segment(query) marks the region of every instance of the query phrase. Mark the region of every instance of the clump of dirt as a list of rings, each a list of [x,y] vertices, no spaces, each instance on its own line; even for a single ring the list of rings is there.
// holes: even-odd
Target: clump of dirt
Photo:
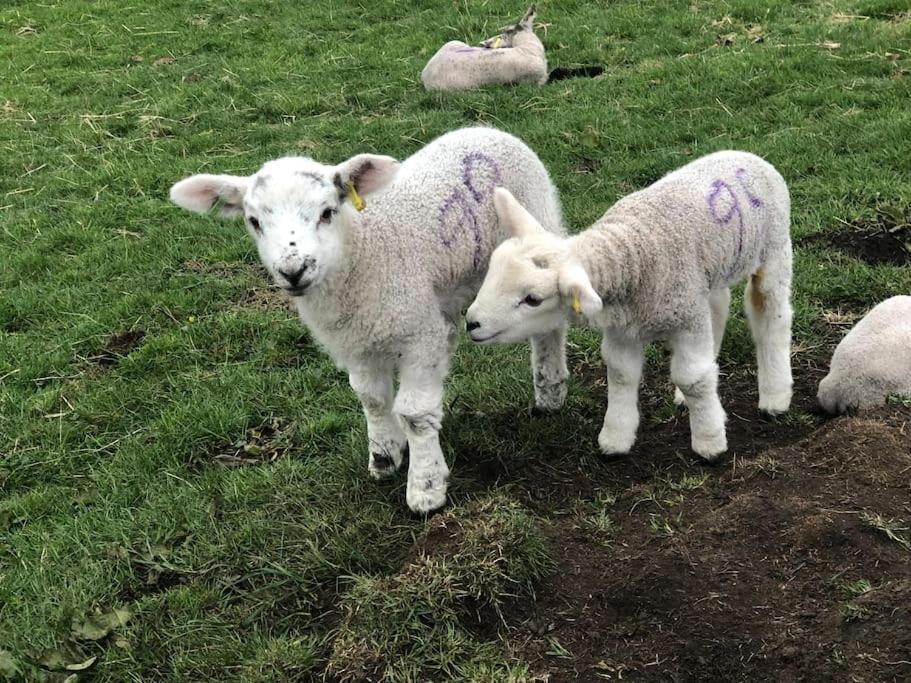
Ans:
[[[145,336],[145,331],[140,329],[135,329],[112,335],[106,342],[101,351],[97,354],[88,358],[89,361],[103,367],[109,367],[115,365],[123,358],[127,356],[141,344]]]
[[[739,456],[729,459],[717,476],[671,473],[620,487],[621,495],[601,501],[612,524],[607,542],[594,542],[591,530],[573,514],[552,515],[547,533],[558,562],[557,571],[537,589],[538,600],[504,606],[504,627],[492,622],[484,636],[505,639],[507,647],[552,682],[586,680],[905,680],[911,675],[911,530],[911,407],[894,406],[861,416],[836,418],[802,440],[774,439],[780,443],[759,453],[734,437]],[[768,444],[767,426],[751,422],[739,428],[732,414],[732,431]]]
[[[911,216],[898,211],[886,210],[878,210],[874,219],[860,219],[846,224],[839,230],[805,237],[798,242],[801,246],[818,245],[835,249],[872,265],[911,265]]]
[[[271,417],[260,425],[247,429],[243,437],[231,443],[224,443],[205,453],[194,456],[189,464],[192,469],[197,469],[205,464],[212,463],[229,467],[256,466],[274,462],[286,456],[292,448],[292,432],[279,418]]]

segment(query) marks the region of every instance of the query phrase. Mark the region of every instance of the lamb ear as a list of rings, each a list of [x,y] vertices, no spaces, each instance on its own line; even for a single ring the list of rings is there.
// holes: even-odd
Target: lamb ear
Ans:
[[[359,195],[367,195],[379,189],[392,181],[399,167],[399,162],[394,158],[387,156],[367,154],[359,154],[336,166],[335,182],[339,187],[341,191],[345,191],[352,185]]]
[[[558,286],[561,294],[568,299],[574,310],[590,317],[601,311],[603,307],[603,302],[592,286],[588,275],[582,266],[577,263],[573,263],[565,266],[560,270],[558,278]]]
[[[250,177],[227,175],[198,174],[184,179],[173,185],[170,191],[170,197],[173,202],[184,209],[198,213],[206,213],[216,207],[222,216],[235,216],[241,214],[243,210],[242,200],[250,181]]]
[[[511,237],[522,237],[545,231],[538,222],[515,198],[510,191],[502,187],[497,187],[494,191],[494,204],[500,225],[504,228]]]
[[[534,23],[536,16],[536,4],[530,5],[522,19],[518,22],[517,26],[525,30],[529,30],[533,31],[534,27]]]

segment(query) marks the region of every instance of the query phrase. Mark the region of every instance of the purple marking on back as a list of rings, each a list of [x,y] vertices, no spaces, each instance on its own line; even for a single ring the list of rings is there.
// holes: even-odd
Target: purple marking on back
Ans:
[[[738,168],[735,172],[735,174],[739,184],[746,194],[751,205],[756,208],[763,206],[763,201],[751,191],[748,183],[749,175],[745,168]]]
[[[729,185],[720,179],[716,179],[711,185],[711,189],[706,199],[714,221],[717,225],[728,225],[736,215],[738,219],[737,240],[737,253],[732,269],[736,269],[742,255],[743,241],[743,230],[744,226],[742,213],[738,199]],[[722,215],[719,214],[719,206],[725,197],[729,206],[726,213]]]
[[[476,270],[480,266],[483,240],[477,209],[492,196],[494,188],[501,183],[501,174],[497,163],[490,157],[478,152],[472,152],[463,157],[461,164],[461,187],[455,187],[439,207],[437,231],[440,241],[448,250],[452,250],[462,233],[467,229],[472,235],[474,246],[472,257],[473,266]]]
[[[470,47],[464,47],[462,48],[457,48],[453,51],[460,53],[467,53],[480,52],[486,48]]]
[[[494,188],[501,184],[501,174],[498,166],[492,158],[480,152],[471,152],[462,159],[462,181],[476,202],[480,203],[493,194]]]

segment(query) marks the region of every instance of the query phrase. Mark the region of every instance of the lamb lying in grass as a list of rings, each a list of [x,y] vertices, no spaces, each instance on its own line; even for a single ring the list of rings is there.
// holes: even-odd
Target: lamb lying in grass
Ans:
[[[888,396],[893,394],[911,396],[911,296],[895,296],[878,304],[844,337],[835,350],[830,366],[830,372],[819,384],[818,401],[829,412],[842,412],[852,409],[866,409],[884,404]]]
[[[377,478],[392,474],[401,463],[407,445],[410,452],[406,502],[414,511],[425,512],[444,505],[448,470],[439,442],[442,417],[443,387],[462,309],[477,291],[493,249],[506,235],[497,222],[492,197],[495,186],[507,186],[546,229],[562,235],[561,214],[556,191],[543,164],[525,144],[511,135],[490,128],[467,128],[443,135],[400,164],[390,157],[361,153],[334,167],[306,158],[290,157],[268,162],[253,176],[198,175],[182,180],[171,188],[171,199],[182,207],[202,214],[216,207],[224,215],[243,215],[266,270],[293,297],[301,318],[340,368],[347,369],[351,385],[364,407],[369,443],[369,472]],[[557,325],[532,341],[536,405],[544,411],[560,408],[566,395],[565,329]],[[394,397],[394,374],[400,384]]]
[[[718,354],[729,309],[730,287],[750,277],[745,296],[746,312],[757,350],[760,409],[774,414],[788,410],[791,398],[790,338],[791,320],[790,291],[792,253],[789,232],[790,199],[786,183],[771,165],[749,153],[726,151],[705,156],[668,175],[647,188],[619,200],[592,228],[569,238],[548,234],[506,189],[497,189],[495,199],[498,216],[512,236],[494,251],[488,274],[466,316],[468,332],[476,343],[511,342],[563,328],[571,306],[603,330],[602,353],[607,366],[609,403],[598,443],[605,453],[627,453],[634,443],[639,420],[637,403],[645,343],[668,340],[672,351],[671,378],[684,395],[689,406],[692,449],[708,461],[726,450],[725,417],[717,392]]]
[[[518,24],[508,28],[500,35],[482,42],[482,47],[472,47],[460,41],[449,41],[429,61],[422,72],[422,82],[427,90],[464,90],[499,84],[531,83],[542,84],[547,83],[547,63],[543,45],[534,32],[533,25],[536,14],[535,6],[531,5]]]

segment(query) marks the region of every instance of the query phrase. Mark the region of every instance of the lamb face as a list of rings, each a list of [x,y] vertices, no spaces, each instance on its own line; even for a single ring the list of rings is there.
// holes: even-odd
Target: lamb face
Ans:
[[[493,251],[487,274],[476,298],[466,313],[466,328],[472,340],[481,344],[515,342],[551,332],[563,326],[571,305],[592,315],[601,309],[601,300],[592,288],[585,271],[571,259],[566,240],[546,231],[504,188],[496,188],[494,201],[499,221],[512,236]]]
[[[387,182],[394,175],[396,163],[392,158],[372,155],[359,155],[338,166],[327,166],[303,157],[288,157],[268,162],[256,173],[248,177],[199,175],[179,181],[171,190],[171,199],[183,208],[201,213],[217,206],[223,215],[243,215],[248,231],[256,244],[261,261],[276,284],[294,298],[316,288],[337,269],[344,258],[344,235],[351,211],[363,208],[361,194],[367,195]]]

